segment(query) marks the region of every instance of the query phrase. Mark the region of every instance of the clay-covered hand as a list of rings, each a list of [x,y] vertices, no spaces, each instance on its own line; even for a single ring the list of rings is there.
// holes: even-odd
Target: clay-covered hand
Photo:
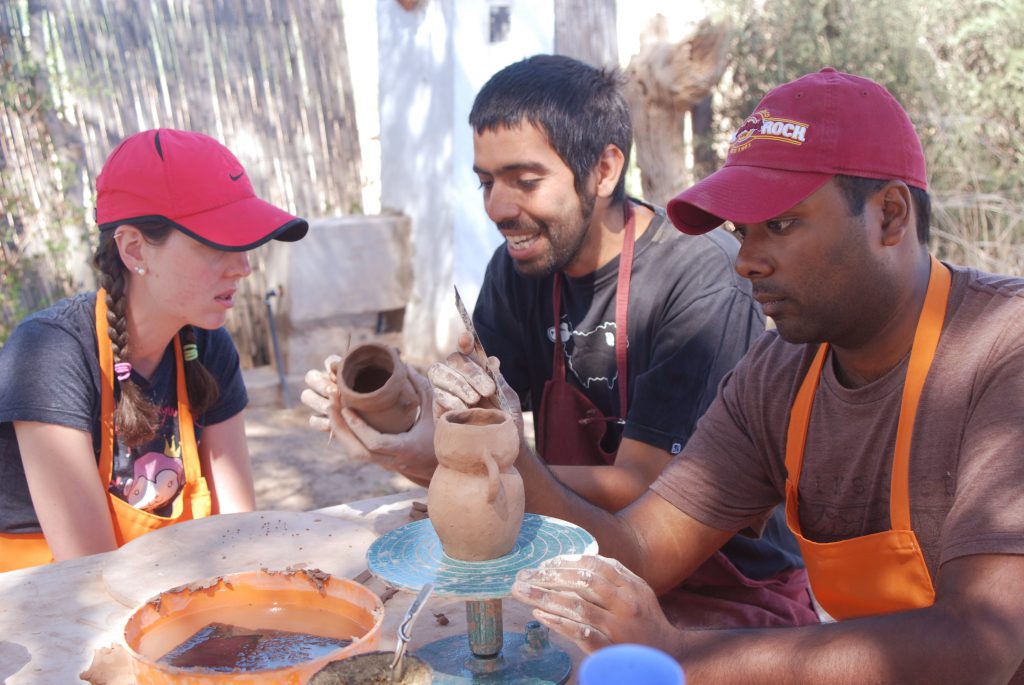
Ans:
[[[335,410],[332,405],[331,394],[337,394],[337,372],[343,359],[337,355],[330,355],[324,359],[324,370],[312,369],[305,374],[304,380],[307,386],[300,395],[300,401],[314,412],[309,420],[310,426],[315,429],[328,433],[332,432],[332,423],[336,423],[340,416],[331,417]]]
[[[325,371],[311,370],[304,376],[308,387],[301,395],[301,401],[315,412],[309,421],[312,427],[329,433],[348,456],[357,460],[371,462],[401,474],[420,484],[428,483],[436,465],[433,447],[434,427],[432,409],[432,389],[428,380],[409,367],[409,375],[417,391],[420,409],[416,422],[407,432],[395,434],[380,433],[370,426],[353,410],[343,405],[337,387],[337,371],[343,359],[333,354],[325,360]]]
[[[449,355],[445,361],[433,364],[428,370],[428,376],[434,388],[433,414],[435,418],[448,411],[457,410],[473,407],[502,408],[496,394],[497,389],[493,379],[478,363],[468,356],[473,348],[473,339],[469,333],[463,332],[458,339],[459,350]],[[524,430],[520,399],[517,394],[505,381],[500,372],[500,363],[497,357],[488,357],[487,363],[494,377],[498,379],[501,389],[512,410],[513,417],[521,435]]]
[[[617,643],[644,643],[672,654],[674,641],[679,632],[667,619],[661,609],[655,594],[648,584],[616,560],[594,555],[564,555],[544,562],[537,568],[520,571],[512,588],[513,597],[534,607],[533,616],[547,627],[571,640],[587,653]]]
[[[324,360],[324,370],[313,369],[308,371],[304,377],[307,387],[301,394],[300,400],[313,411],[309,421],[311,427],[329,434],[328,442],[335,438],[341,450],[358,461],[373,461],[372,456],[369,451],[352,432],[342,416],[337,385],[337,374],[343,360],[339,355],[330,355]]]
[[[433,392],[428,379],[410,368],[409,375],[418,393],[420,409],[416,422],[408,431],[401,433],[381,433],[370,426],[353,410],[347,407],[340,408],[340,413],[351,434],[370,452],[370,460],[383,467],[401,474],[422,485],[428,484],[437,465],[434,449],[434,420],[431,408]],[[340,404],[340,400],[335,396],[334,401]]]

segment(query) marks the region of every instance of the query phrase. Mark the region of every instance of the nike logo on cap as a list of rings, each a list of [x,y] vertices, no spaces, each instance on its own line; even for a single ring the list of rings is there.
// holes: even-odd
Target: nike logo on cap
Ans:
[[[232,181],[236,181],[240,179],[244,174],[244,170],[243,172],[240,172],[236,175],[230,174],[229,172],[229,177]]]

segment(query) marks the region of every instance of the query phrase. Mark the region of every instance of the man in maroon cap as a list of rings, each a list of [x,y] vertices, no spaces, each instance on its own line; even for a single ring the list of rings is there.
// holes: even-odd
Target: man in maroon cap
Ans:
[[[678,657],[691,683],[1024,682],[1024,501],[1019,492],[1024,475],[1024,281],[938,262],[927,250],[930,208],[922,146],[905,111],[885,89],[870,80],[826,69],[769,91],[735,135],[724,167],[674,199],[667,208],[672,222],[685,233],[699,234],[729,220],[743,243],[735,265],[777,327],[763,335],[720,387],[717,397],[683,450],[643,497],[615,517],[588,505],[560,488],[524,449],[518,462],[535,510],[575,522],[596,533],[604,557],[558,558],[537,570],[521,572],[513,591],[545,624],[591,651],[616,642],[646,642]],[[759,528],[780,502],[801,548],[816,597],[836,622],[797,628],[688,631],[674,628],[660,612],[654,592],[677,584],[736,531]]]

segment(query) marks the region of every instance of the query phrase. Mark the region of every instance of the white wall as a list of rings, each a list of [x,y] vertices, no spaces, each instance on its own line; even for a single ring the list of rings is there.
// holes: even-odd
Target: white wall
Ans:
[[[381,207],[401,211],[411,217],[414,248],[414,287],[405,318],[403,353],[409,358],[431,360],[451,352],[461,325],[454,307],[452,284],[457,284],[469,309],[475,302],[487,260],[501,239],[484,212],[478,183],[472,171],[472,135],[467,120],[474,96],[487,79],[501,67],[530,55],[553,50],[553,0],[422,0],[417,8],[408,12],[395,0],[378,0]],[[493,44],[488,41],[491,7],[510,7],[509,40]]]
[[[342,0],[345,35],[359,138],[362,168],[363,213],[367,215],[379,214],[381,204],[381,184],[380,121],[378,109],[379,62],[378,53],[377,9],[375,3],[364,0]]]
[[[435,324],[440,294],[451,271],[453,248],[452,222],[455,196],[452,190],[452,56],[449,30],[453,23],[451,0],[423,0],[414,11],[406,11],[394,0],[378,0],[380,141],[381,155],[381,202],[383,211],[396,210],[409,215],[412,225],[414,285],[404,322],[403,351],[408,357],[430,359],[437,356]]]
[[[454,281],[468,307],[472,307],[478,296],[487,262],[497,246],[503,242],[495,226],[485,213],[478,178],[473,172],[473,135],[467,119],[475,96],[490,77],[502,68],[531,55],[552,52],[554,36],[553,0],[525,0],[480,2],[476,0],[456,0],[455,33],[458,38],[454,45],[455,65],[455,78],[453,118],[454,136],[454,183],[457,200],[454,219],[455,260],[454,265]],[[505,42],[489,44],[490,7],[508,4],[512,8],[509,38]]]
[[[472,172],[472,133],[466,121],[475,95],[490,76],[503,67],[530,55],[553,51],[554,0],[421,0],[413,11],[404,10],[397,0],[377,0],[375,18],[368,14],[368,0],[344,0],[346,30],[367,183],[363,192],[368,213],[378,192],[383,210],[393,209],[408,214],[412,223],[414,286],[404,325],[404,355],[415,359],[432,360],[451,352],[461,327],[453,302],[452,283],[457,285],[470,310],[476,301],[487,261],[501,240],[498,232],[484,212],[477,179]],[[623,66],[639,50],[641,35],[651,17],[658,12],[669,18],[667,38],[678,40],[707,12],[702,1],[632,0],[619,4],[617,15],[618,43]],[[490,43],[489,28],[491,9],[502,5],[510,8],[509,36],[505,42]],[[375,137],[373,104],[379,104],[379,141]],[[378,64],[371,64],[375,37]],[[373,81],[379,72],[379,92]],[[379,187],[373,182],[379,170]]]

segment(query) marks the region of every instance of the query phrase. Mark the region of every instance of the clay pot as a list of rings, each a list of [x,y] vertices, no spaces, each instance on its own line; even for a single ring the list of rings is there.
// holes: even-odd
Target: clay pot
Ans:
[[[525,497],[522,479],[513,465],[518,455],[519,437],[515,423],[507,413],[493,409],[472,408],[466,410],[446,412],[437,420],[434,443],[438,464],[428,489],[428,509],[431,521],[447,557],[466,561],[484,561],[502,556],[513,550],[524,514]]]
[[[405,365],[394,348],[376,343],[366,343],[353,349],[344,359],[338,373],[338,390],[344,405],[354,410],[372,427],[382,433],[400,433],[408,431],[415,423],[420,407],[419,396]]]

